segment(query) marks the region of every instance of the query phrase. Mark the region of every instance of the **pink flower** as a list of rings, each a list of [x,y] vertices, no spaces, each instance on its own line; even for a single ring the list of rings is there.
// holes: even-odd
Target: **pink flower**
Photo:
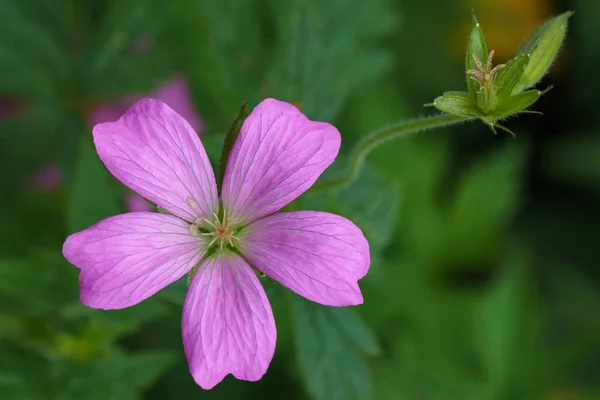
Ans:
[[[175,111],[179,113],[192,127],[200,135],[204,129],[200,118],[195,109],[189,90],[187,79],[182,76],[177,76],[162,84],[157,90],[150,94],[150,97],[155,98],[164,102]],[[132,106],[140,97],[138,96],[128,96],[119,100],[100,105],[94,109],[89,116],[89,121],[92,126],[102,123],[116,120]],[[152,207],[140,196],[131,192],[125,196],[125,204],[128,211],[151,211]],[[142,36],[133,43],[135,52],[142,53],[148,51],[151,47],[152,43],[152,39],[147,36]]]
[[[363,300],[357,281],[366,274],[370,263],[369,246],[361,230],[345,218],[324,212],[302,211],[274,214],[309,188],[338,155],[341,135],[333,125],[308,120],[295,106],[269,98],[257,106],[245,122],[230,155],[220,197],[208,157],[196,133],[184,119],[159,100],[142,99],[117,121],[98,125],[93,130],[95,145],[100,158],[115,177],[141,195],[173,214],[134,212],[108,218],[85,230],[68,236],[62,251],[69,262],[80,268],[80,299],[86,306],[104,309],[119,309],[137,304],[191,271],[192,279],[183,307],[182,330],[184,349],[192,376],[202,388],[210,389],[230,373],[239,379],[255,381],[264,375],[273,356],[276,342],[276,328],[270,304],[252,266],[305,298],[325,305],[344,306],[361,304]]]

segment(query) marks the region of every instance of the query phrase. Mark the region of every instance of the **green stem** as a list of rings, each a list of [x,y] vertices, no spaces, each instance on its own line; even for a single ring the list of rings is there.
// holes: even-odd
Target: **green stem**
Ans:
[[[358,175],[364,163],[367,156],[375,149],[384,143],[392,139],[414,133],[431,129],[443,127],[471,120],[475,118],[457,116],[448,114],[442,114],[429,117],[414,119],[397,123],[369,134],[360,140],[355,146],[351,152],[349,158],[349,166],[343,177],[320,182],[313,186],[313,190],[321,190],[340,189],[354,182]]]

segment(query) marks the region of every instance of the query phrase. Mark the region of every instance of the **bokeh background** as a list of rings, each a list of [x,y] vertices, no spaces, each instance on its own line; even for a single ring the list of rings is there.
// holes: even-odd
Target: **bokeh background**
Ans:
[[[0,0],[0,398],[10,400],[67,399],[184,399],[569,400],[600,399],[600,269],[597,264],[600,233],[600,122],[598,107],[600,84],[600,2],[589,0],[320,0],[172,0]],[[111,215],[148,206],[111,176],[98,159],[90,139],[93,124],[117,118],[139,96],[161,98],[196,127],[212,159],[217,161],[224,133],[244,100],[252,107],[265,97],[275,97],[298,104],[310,118],[334,122],[343,134],[342,154],[329,173],[342,170],[348,152],[361,136],[395,121],[434,112],[421,106],[445,91],[464,89],[464,51],[473,7],[499,62],[511,58],[528,35],[548,17],[574,8],[566,46],[541,87],[556,86],[534,106],[545,115],[524,115],[507,123],[518,136],[494,135],[479,121],[389,142],[372,154],[358,181],[340,194],[308,192],[291,206],[337,212],[357,222],[369,238],[373,257],[370,273],[360,282],[366,303],[356,308],[336,309],[317,306],[266,280],[264,284],[273,305],[279,334],[275,357],[265,378],[254,384],[229,378],[208,393],[196,386],[188,373],[180,337],[180,314],[187,284],[180,281],[134,308],[117,311],[90,310],[78,302],[77,270],[60,256],[64,237]]]

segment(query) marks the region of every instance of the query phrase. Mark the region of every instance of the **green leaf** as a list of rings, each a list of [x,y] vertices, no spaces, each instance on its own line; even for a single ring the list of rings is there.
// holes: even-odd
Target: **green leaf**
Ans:
[[[54,378],[59,384],[54,387],[56,391],[66,398],[73,399],[104,400],[108,399],[131,400],[138,400],[142,398],[142,391],[147,388],[171,366],[176,359],[172,353],[160,351],[152,352],[147,352],[124,354],[117,352],[111,353],[107,358],[94,360],[90,362],[65,362],[61,365],[54,364]]]
[[[441,111],[455,115],[467,117],[479,117],[481,113],[478,109],[475,98],[466,92],[456,91],[449,91],[440,96],[435,99],[432,105]]]
[[[110,175],[102,163],[95,151],[91,138],[85,137],[80,139],[79,157],[72,183],[67,226],[69,232],[76,232],[88,227],[102,219],[118,213],[120,209],[117,195],[110,185]]]
[[[88,92],[93,97],[102,99],[150,91],[175,73],[174,56],[171,43],[167,43],[163,40],[165,23],[171,14],[171,3],[163,3],[157,0],[133,0],[124,2],[112,0],[108,4],[98,26],[93,29],[87,43],[87,47],[80,60]],[[150,44],[148,49],[136,49],[136,40],[147,40]]]
[[[368,398],[371,391],[371,377],[369,369],[364,359],[364,355],[374,355],[378,353],[378,348],[373,335],[354,313],[353,309],[326,307],[295,296],[293,300],[293,313],[295,325],[297,354],[301,374],[307,389],[313,399],[318,400],[348,400]]]
[[[440,256],[459,263],[480,261],[495,253],[497,248],[506,238],[504,236],[507,225],[511,223],[520,204],[521,176],[525,154],[525,149],[519,145],[510,145],[483,156],[467,169],[457,183],[454,199],[448,215],[448,219],[445,225],[449,232],[445,235],[448,239],[446,251]]]
[[[556,58],[563,43],[566,35],[568,20],[573,14],[571,10],[547,21],[533,33],[518,51],[518,55],[530,55],[531,60],[514,90],[517,93],[536,84],[547,72]]]
[[[0,17],[0,75],[11,79],[0,79],[0,92],[29,96],[42,97],[51,97],[58,94],[58,87],[68,76],[69,72],[68,58],[65,44],[59,42],[52,32],[35,22],[28,14],[32,5],[14,1],[3,1],[0,5],[1,12]]]
[[[47,316],[51,313],[57,313],[61,307],[78,302],[77,287],[77,276],[79,271],[65,260],[59,251],[34,253],[27,257],[6,259],[0,260],[0,314],[17,315],[21,317]]]
[[[133,52],[133,40],[142,35],[153,35],[168,14],[169,6],[163,6],[158,0],[133,0],[125,2],[110,0],[101,18],[101,23],[95,32],[95,36],[90,39],[91,44],[90,65],[94,72],[103,71],[118,63],[123,55]]]
[[[509,61],[504,68],[500,70],[497,76],[496,84],[499,89],[498,92],[498,102],[501,104],[508,99],[513,94],[513,90],[519,81],[530,60],[530,57],[526,55],[519,55]]]
[[[124,396],[128,395],[132,398],[137,398],[139,391],[146,388],[151,384],[171,366],[176,359],[172,353],[159,351],[142,353],[117,355],[95,365],[95,373],[91,376],[92,382],[88,382],[87,391],[91,386],[106,391],[101,397],[99,392],[95,397],[99,399],[116,398],[121,398],[120,395]]]
[[[487,61],[488,53],[486,41],[483,31],[474,13],[473,14],[473,24],[474,24],[468,43],[466,52],[465,69],[466,71],[478,69],[474,57],[476,57],[484,66]],[[479,91],[479,84],[476,82],[467,74],[467,83],[468,91],[473,97]]]
[[[278,34],[282,40],[278,44],[281,55],[269,77],[269,87],[275,97],[297,104],[311,118],[319,120],[330,121],[337,115],[347,97],[367,81],[382,75],[391,65],[391,53],[377,43],[393,31],[396,17],[389,0],[375,0],[367,3],[356,0],[304,1],[297,0],[286,4],[277,3],[277,11],[285,7],[286,12],[293,11],[289,22],[278,26],[282,31]]]
[[[110,352],[106,357],[87,360],[78,360],[63,358],[47,359],[18,349],[2,346],[3,357],[0,361],[0,387],[4,395],[11,393],[11,399],[20,400],[70,399],[104,400],[108,399],[131,400],[138,400],[142,398],[142,391],[147,388],[171,366],[176,359],[170,352],[159,351],[124,354],[117,351]],[[3,364],[8,363],[8,368]]]
[[[231,107],[244,101],[254,104],[269,95],[259,84],[265,72],[273,63],[271,48],[274,39],[272,29],[273,19],[279,20],[285,17],[279,14],[270,15],[267,2],[262,2],[260,7],[255,1],[241,2],[237,0],[221,0],[217,2],[206,0],[175,0],[173,8],[175,15],[170,24],[171,46],[179,46],[178,52],[186,69],[186,73],[196,93],[203,93],[195,99],[203,115],[211,116],[214,126],[228,126],[231,122]],[[268,26],[272,31],[265,37],[263,28]]]
[[[480,305],[479,311],[476,315],[475,324],[478,328],[478,346],[486,373],[488,398],[534,398],[537,390],[535,373],[539,370],[542,350],[540,346],[540,311],[536,305],[535,289],[528,272],[529,266],[527,253],[513,248],[507,256],[493,285]]]
[[[167,315],[169,310],[163,302],[156,298],[150,298],[137,305],[125,309],[108,311],[88,310],[88,315],[97,321],[106,336],[118,338],[137,332],[145,324],[158,319]]]
[[[108,101],[120,98],[127,95],[145,93],[158,89],[160,85],[173,76],[174,71],[173,56],[168,49],[155,45],[149,52],[142,54],[126,53],[114,64],[108,66],[97,74],[87,77],[87,88],[89,96],[100,101]]]

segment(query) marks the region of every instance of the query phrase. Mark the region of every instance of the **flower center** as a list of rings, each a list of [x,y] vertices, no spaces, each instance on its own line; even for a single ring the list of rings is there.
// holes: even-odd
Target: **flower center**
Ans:
[[[190,231],[193,233],[198,233],[203,236],[207,236],[212,238],[208,245],[209,248],[218,244],[220,250],[223,250],[223,245],[227,242],[231,247],[235,247],[233,240],[239,240],[239,238],[235,236],[230,217],[224,217],[222,222],[214,212],[212,220],[206,219],[197,219],[190,227]]]
[[[487,62],[485,67],[476,55],[472,55],[478,69],[467,70],[467,74],[481,86],[477,94],[477,107],[486,114],[494,111],[498,105],[498,99],[497,95],[499,88],[495,85],[498,71],[505,67],[503,64],[498,65],[492,68],[492,60],[495,52],[492,49],[487,58]]]
[[[503,64],[499,64],[492,68],[492,61],[494,54],[494,49],[489,53],[485,67],[476,55],[473,55],[473,58],[476,64],[477,69],[472,69],[467,71],[467,74],[471,75],[471,79],[479,83],[482,88],[493,88],[495,84],[496,77],[499,70],[506,66]]]

